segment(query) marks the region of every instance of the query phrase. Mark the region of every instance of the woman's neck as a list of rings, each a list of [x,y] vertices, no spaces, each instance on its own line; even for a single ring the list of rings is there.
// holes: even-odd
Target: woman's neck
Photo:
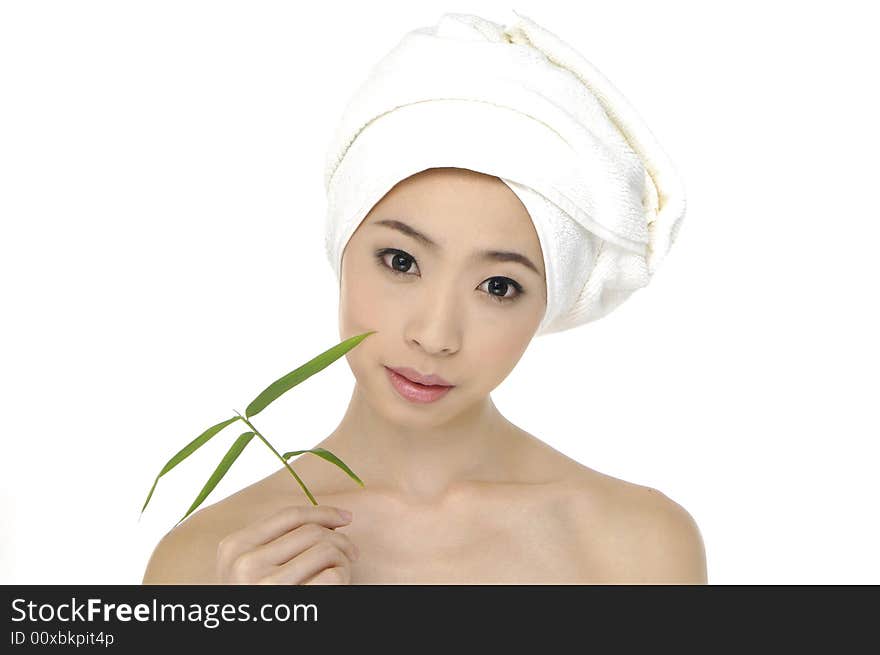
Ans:
[[[371,490],[385,493],[409,504],[436,504],[459,486],[474,481],[505,481],[511,477],[515,459],[514,446],[520,442],[519,432],[499,412],[489,396],[445,422],[409,420],[402,411],[399,417],[391,415],[392,406],[385,413],[370,403],[356,384],[348,408],[339,425],[321,445],[345,461]],[[430,416],[434,408],[425,408],[424,417]]]

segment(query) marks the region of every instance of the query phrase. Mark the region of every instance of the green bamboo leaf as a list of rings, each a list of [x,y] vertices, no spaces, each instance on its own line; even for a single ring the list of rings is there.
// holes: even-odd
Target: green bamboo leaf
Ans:
[[[167,462],[156,478],[144,504],[141,513],[145,510],[160,478],[176,466],[228,425],[241,418],[237,416],[221,422],[209,428],[185,446]]]
[[[178,524],[187,518],[204,500],[215,487],[226,473],[232,464],[255,435],[252,431],[241,434],[229,449],[187,512],[178,522]]]
[[[359,344],[365,338],[376,331],[372,330],[350,338],[343,341],[317,356],[305,364],[281,377],[266,388],[246,408],[245,417],[251,418],[260,412],[272,402],[295,386],[328,366]]]
[[[363,483],[353,471],[340,459],[331,452],[322,448],[311,449],[292,451],[283,454],[283,459],[286,460],[293,456],[305,453],[313,453],[336,465],[342,469],[353,479],[364,488]]]

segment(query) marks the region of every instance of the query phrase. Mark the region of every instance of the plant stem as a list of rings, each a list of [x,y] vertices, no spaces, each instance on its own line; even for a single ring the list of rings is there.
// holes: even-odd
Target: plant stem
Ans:
[[[317,502],[306,486],[296,473],[283,457],[278,452],[263,436],[253,425],[250,421],[235,410],[235,412],[250,428],[272,451],[284,464],[300,485],[314,506],[318,506]]]

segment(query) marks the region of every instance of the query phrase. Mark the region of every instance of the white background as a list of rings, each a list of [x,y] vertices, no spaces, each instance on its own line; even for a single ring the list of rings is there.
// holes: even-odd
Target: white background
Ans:
[[[665,492],[695,517],[706,544],[710,583],[879,583],[877,372],[878,149],[875,27],[862,3],[662,2],[371,2],[367,3],[153,2],[5,2],[0,5],[0,171],[3,447],[0,456],[0,583],[140,583],[151,549],[182,515],[239,431],[226,430],[160,481],[147,512],[137,521],[146,493],[166,460],[205,428],[243,409],[268,383],[338,342],[337,283],[323,252],[324,153],[344,103],[374,64],[406,31],[434,23],[446,11],[473,13],[506,24],[511,6],[561,36],[604,72],[635,106],[683,174],[689,209],[678,240],[654,280],[606,318],[576,330],[538,338],[492,397],[506,417],[588,467]],[[343,359],[277,401],[255,424],[281,451],[313,447],[337,425],[355,380]],[[279,461],[255,439],[205,503],[211,504],[278,469]]]

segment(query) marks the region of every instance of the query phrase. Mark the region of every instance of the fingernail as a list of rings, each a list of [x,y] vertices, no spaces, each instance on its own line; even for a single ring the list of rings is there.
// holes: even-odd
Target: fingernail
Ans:
[[[347,521],[351,521],[352,519],[352,513],[346,510],[340,509],[338,511],[343,520]]]

